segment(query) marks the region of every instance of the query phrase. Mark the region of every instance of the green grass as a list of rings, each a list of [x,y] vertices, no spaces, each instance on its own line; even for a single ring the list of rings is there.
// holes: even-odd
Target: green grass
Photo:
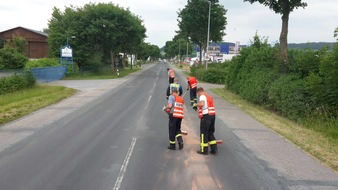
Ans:
[[[191,73],[188,71],[182,71],[185,75],[190,76],[191,76]]]
[[[29,114],[37,110],[47,106],[55,103],[72,95],[76,93],[76,90],[60,86],[36,85],[34,88],[26,89],[2,95],[0,95],[0,125],[4,124],[17,119],[21,117]]]
[[[338,119],[328,119],[310,118],[304,119],[297,123],[279,115],[268,110],[260,106],[251,103],[243,99],[237,95],[225,89],[212,89],[212,91],[225,99],[253,117],[260,122],[278,133],[282,136],[320,160],[325,164],[338,172]]]
[[[139,70],[141,69],[137,67],[133,67],[133,69],[127,68],[120,70],[119,75],[120,73],[119,77],[116,73],[109,72],[111,71],[98,73],[88,72],[83,72],[75,74],[72,74],[62,79],[65,80],[86,80],[105,79],[112,79],[126,76],[130,74]]]

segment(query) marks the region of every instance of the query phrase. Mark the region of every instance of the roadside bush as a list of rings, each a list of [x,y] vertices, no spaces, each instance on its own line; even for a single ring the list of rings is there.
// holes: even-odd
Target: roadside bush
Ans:
[[[289,50],[289,60],[288,64],[281,63],[279,59],[278,47],[270,47],[261,43],[256,37],[255,44],[242,50],[239,56],[234,57],[226,70],[225,84],[228,89],[238,94],[245,99],[257,104],[261,104],[294,120],[298,120],[302,118],[322,116],[329,118],[338,118],[338,43],[335,44],[333,50],[329,51],[325,48],[319,51],[309,50]]]
[[[313,101],[315,103],[316,109],[320,114],[324,114],[331,117],[338,117],[338,43],[336,43],[332,52],[321,53],[321,56],[318,68],[310,73],[306,78],[309,87],[309,91]]]
[[[32,68],[41,68],[53,66],[59,66],[60,64],[60,60],[57,58],[42,58],[40,59],[35,60],[31,60],[25,65],[25,69],[28,70]]]
[[[278,75],[274,70],[264,69],[255,69],[250,72],[251,73],[244,72],[242,77],[240,72],[240,76],[243,80],[239,81],[239,87],[238,91],[240,96],[241,96],[245,99],[257,104],[265,105],[269,105],[268,92],[271,85],[278,76]]]
[[[290,75],[284,75],[279,78],[271,84],[268,94],[269,101],[273,109],[278,111],[282,114],[294,120],[296,120],[301,117],[307,116],[312,108],[312,104],[310,103],[308,94],[306,81],[300,78],[300,76],[296,75],[288,74]]]
[[[27,72],[22,75],[15,74],[15,75],[9,77],[5,77],[0,79],[0,95],[16,91],[23,89],[28,88],[35,86],[36,82],[35,78],[34,77],[31,72]]]
[[[17,51],[13,48],[2,48],[4,49],[0,49],[0,69],[20,69],[24,68],[25,64],[28,62],[28,58]]]
[[[226,74],[228,66],[228,65],[227,61],[226,63],[213,63],[208,65],[208,69],[205,69],[205,66],[203,65],[194,66],[194,64],[191,68],[191,74],[194,76],[199,80],[206,82],[220,84],[224,84]]]

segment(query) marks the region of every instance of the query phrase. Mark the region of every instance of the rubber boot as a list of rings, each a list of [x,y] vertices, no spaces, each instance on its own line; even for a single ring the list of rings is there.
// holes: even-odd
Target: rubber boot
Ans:
[[[211,150],[210,153],[216,155],[217,153],[217,144],[212,144],[214,145],[210,145]]]
[[[203,152],[202,150],[198,150],[197,153],[200,154],[204,155],[208,155],[208,148],[204,148]]]
[[[176,149],[175,145],[171,144],[167,147],[169,150],[176,150]]]

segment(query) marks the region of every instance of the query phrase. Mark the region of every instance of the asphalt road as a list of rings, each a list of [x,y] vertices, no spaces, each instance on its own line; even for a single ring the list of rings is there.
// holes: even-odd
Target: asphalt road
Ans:
[[[128,81],[61,119],[37,131],[32,135],[0,153],[0,190],[106,190],[111,189],[120,190],[163,190],[167,189],[184,190],[188,189],[205,190],[225,189],[230,190],[240,190],[289,189],[287,180],[279,175],[277,171],[269,168],[265,162],[257,158],[251,150],[247,149],[236,135],[230,131],[220,119],[216,120],[217,138],[222,139],[225,143],[219,146],[219,155],[200,156],[195,152],[199,147],[199,121],[196,114],[189,105],[188,93],[185,97],[187,111],[182,127],[190,133],[184,137],[185,145],[183,150],[172,151],[167,149],[169,143],[168,136],[168,117],[160,110],[166,102],[165,93],[168,84],[167,77],[166,64],[160,63],[136,75],[134,79]],[[180,77],[181,84],[186,81]],[[185,83],[183,89],[187,89]]]

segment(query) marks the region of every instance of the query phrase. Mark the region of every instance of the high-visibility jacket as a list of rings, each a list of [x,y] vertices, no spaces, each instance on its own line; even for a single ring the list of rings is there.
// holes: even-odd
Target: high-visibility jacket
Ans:
[[[207,99],[208,111],[208,115],[215,115],[216,113],[214,105],[214,102],[212,97],[206,94],[203,95],[205,95]],[[199,111],[198,114],[199,118],[202,118],[203,117],[202,108],[203,107],[199,107]]]
[[[195,77],[190,77],[189,80],[189,84],[191,88],[197,88],[197,81]]]
[[[170,69],[169,72],[169,76],[172,78],[176,77],[175,76],[174,70]]]
[[[172,89],[175,88],[177,89],[178,93],[178,95],[181,95],[179,90],[180,88],[180,84],[175,83],[171,83],[169,89],[170,87],[170,95],[172,93]]]
[[[183,101],[182,97],[178,96],[179,95],[174,94],[175,100],[175,102],[173,106],[174,108],[173,113],[173,117],[176,118],[182,118],[183,120],[184,116],[183,111],[184,99]]]

